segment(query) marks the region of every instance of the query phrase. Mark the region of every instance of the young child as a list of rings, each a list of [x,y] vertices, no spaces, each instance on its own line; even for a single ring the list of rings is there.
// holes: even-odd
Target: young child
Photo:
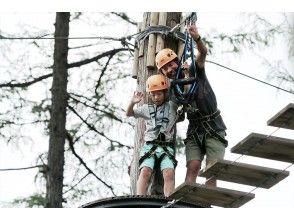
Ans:
[[[164,184],[164,194],[167,198],[174,190],[175,186],[175,169],[177,162],[175,158],[175,149],[173,141],[175,130],[175,126],[177,105],[171,101],[167,101],[168,97],[167,97],[169,85],[166,77],[163,74],[153,75],[148,78],[146,82],[146,90],[149,94],[153,104],[144,104],[134,109],[134,105],[142,100],[143,96],[143,92],[135,92],[127,109],[126,114],[128,116],[133,116],[136,118],[142,118],[145,120],[146,130],[144,136],[145,143],[140,153],[139,167],[140,171],[139,177],[137,183],[137,195],[146,195],[150,179],[152,174],[152,170],[157,166],[159,166],[163,174]]]

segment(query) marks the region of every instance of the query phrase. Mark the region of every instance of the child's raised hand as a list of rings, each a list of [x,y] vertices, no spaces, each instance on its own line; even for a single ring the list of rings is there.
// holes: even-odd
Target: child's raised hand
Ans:
[[[133,102],[131,103],[135,103],[135,104],[140,102],[143,98],[143,93],[141,92],[135,91],[134,93],[131,101]]]

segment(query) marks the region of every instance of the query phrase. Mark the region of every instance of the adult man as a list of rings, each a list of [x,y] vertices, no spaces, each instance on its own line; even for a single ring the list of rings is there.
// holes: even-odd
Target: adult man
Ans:
[[[217,103],[216,98],[205,73],[205,61],[207,53],[207,49],[200,37],[196,25],[192,24],[187,26],[188,32],[197,44],[198,54],[195,62],[196,70],[196,80],[197,86],[190,102],[186,106],[187,116],[189,123],[187,133],[187,137],[185,141],[186,147],[186,153],[187,169],[185,181],[190,184],[195,182],[201,166],[201,162],[206,154],[206,165],[208,166],[217,160],[224,158],[225,148],[228,142],[224,139],[226,127],[220,115],[220,112],[217,108]],[[175,79],[177,68],[181,65],[177,56],[173,50],[167,48],[158,52],[156,56],[156,63],[158,70],[170,79]],[[205,185],[216,186],[216,180],[212,179],[207,181]],[[193,72],[192,64],[189,69],[190,75],[195,75]],[[184,64],[183,67],[186,68]]]

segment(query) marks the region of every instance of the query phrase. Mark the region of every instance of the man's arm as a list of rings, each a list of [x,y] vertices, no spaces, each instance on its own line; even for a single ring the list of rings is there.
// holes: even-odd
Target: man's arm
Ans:
[[[198,32],[198,30],[195,24],[191,24],[193,25],[188,25],[187,28],[189,33],[196,43],[197,45],[198,53],[196,62],[200,68],[204,68],[205,61],[207,53],[207,49]]]

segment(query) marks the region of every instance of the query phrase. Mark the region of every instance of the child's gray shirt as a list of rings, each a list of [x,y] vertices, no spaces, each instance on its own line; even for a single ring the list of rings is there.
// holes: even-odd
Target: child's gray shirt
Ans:
[[[151,141],[156,140],[160,132],[161,133],[165,134],[166,141],[168,142],[172,142],[173,140],[173,136],[175,132],[175,124],[173,127],[173,123],[175,123],[177,106],[178,105],[171,101],[167,102],[166,102],[159,106],[157,106],[153,104],[144,104],[134,109],[134,117],[137,118],[142,118],[145,120],[146,130],[144,134],[144,138],[145,142],[147,141]]]

